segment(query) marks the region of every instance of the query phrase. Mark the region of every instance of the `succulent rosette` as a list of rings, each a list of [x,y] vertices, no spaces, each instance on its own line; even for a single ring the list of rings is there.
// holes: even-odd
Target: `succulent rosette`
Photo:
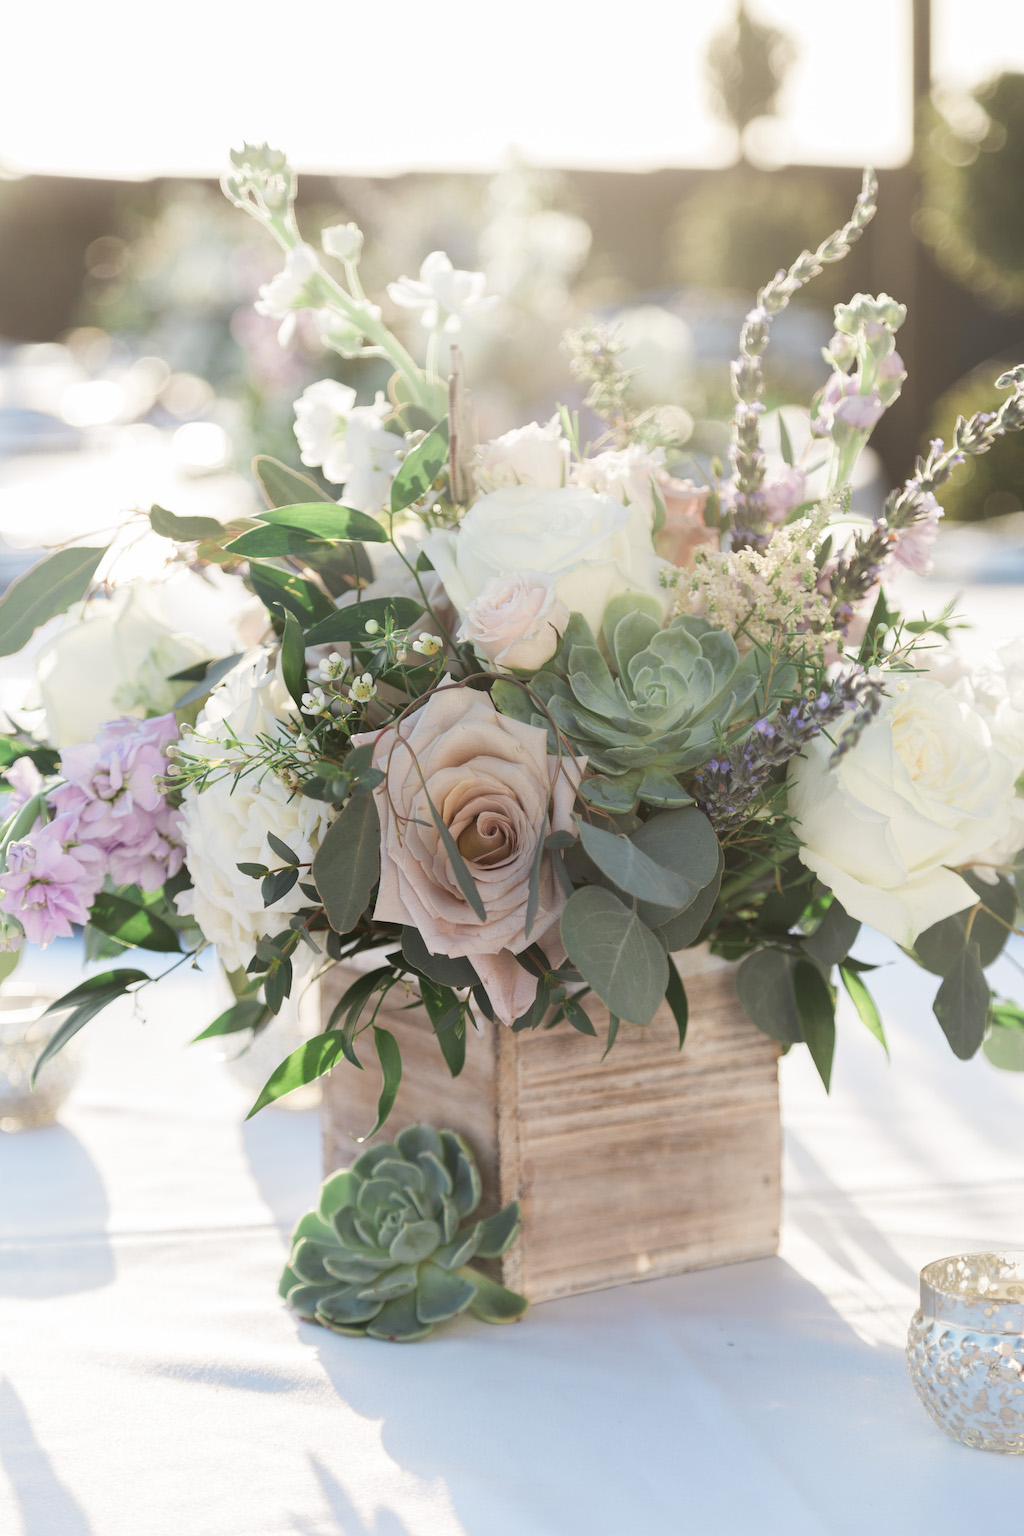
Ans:
[[[515,1242],[521,1221],[518,1201],[484,1220],[471,1220],[481,1198],[481,1177],[468,1143],[451,1131],[418,1124],[401,1131],[393,1142],[369,1146],[348,1169],[331,1175],[322,1186],[318,1206],[299,1221],[279,1290],[299,1315],[341,1333],[401,1342],[423,1339],[438,1325],[467,1311],[492,1324],[517,1321],[527,1310],[527,1301],[484,1274],[471,1261],[497,1258]]]

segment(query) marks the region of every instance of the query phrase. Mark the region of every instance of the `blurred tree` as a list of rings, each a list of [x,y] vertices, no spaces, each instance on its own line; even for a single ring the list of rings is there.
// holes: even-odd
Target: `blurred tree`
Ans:
[[[959,521],[973,521],[1020,511],[1024,504],[1024,442],[1019,434],[1010,433],[983,456],[968,459],[941,493],[940,498],[947,517]],[[977,411],[992,410],[994,402],[1004,397],[994,386],[995,378],[1020,359],[991,359],[966,375],[939,399],[935,407],[928,438],[939,436],[949,443],[958,416],[968,417]],[[927,451],[927,442],[922,442],[921,451]]]
[[[775,115],[779,96],[790,68],[796,57],[796,48],[788,35],[751,17],[743,0],[738,0],[735,20],[710,40],[706,56],[706,75],[711,95],[711,105],[717,116],[734,128],[737,134],[738,158],[744,161],[746,132],[755,119]]]
[[[921,152],[922,198],[914,223],[915,230],[934,250],[937,261],[950,274],[1000,309],[1024,309],[1024,74],[1006,72],[965,94],[944,93],[925,109],[927,132],[923,135]]]

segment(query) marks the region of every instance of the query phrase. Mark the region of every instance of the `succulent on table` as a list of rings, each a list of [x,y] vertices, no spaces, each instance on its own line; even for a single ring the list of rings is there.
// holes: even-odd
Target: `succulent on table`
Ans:
[[[479,1318],[493,1323],[517,1321],[527,1309],[527,1300],[469,1265],[473,1258],[494,1258],[504,1253],[518,1235],[521,1212],[517,1201],[483,1221],[469,1220],[481,1197],[481,1177],[469,1145],[454,1132],[417,1124],[400,1132],[393,1143],[376,1144],[364,1150],[349,1169],[332,1174],[322,1185],[318,1207],[301,1218],[293,1235],[291,1253],[278,1290],[301,1316],[343,1334],[370,1336],[395,1342],[425,1338],[436,1325],[469,1309]]]
[[[659,807],[679,807],[692,801],[677,779],[715,756],[762,680],[759,658],[753,651],[741,657],[731,636],[698,617],[678,615],[666,625],[658,600],[631,592],[613,599],[606,609],[603,626],[604,655],[584,618],[573,613],[557,652],[530,684],[574,749],[587,754],[593,776],[585,779],[580,792],[590,803],[613,812],[630,812],[639,801]],[[501,680],[492,694],[502,712],[535,724],[550,726],[523,688]]]

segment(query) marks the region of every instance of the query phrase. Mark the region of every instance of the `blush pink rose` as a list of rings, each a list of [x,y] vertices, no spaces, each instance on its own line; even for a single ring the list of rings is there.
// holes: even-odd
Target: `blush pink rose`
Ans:
[[[703,547],[717,549],[719,545],[719,533],[705,524],[703,515],[709,492],[709,487],[698,487],[688,480],[683,481],[663,473],[657,482],[665,509],[665,521],[654,539],[658,554],[679,568],[692,570],[697,550]]]
[[[559,919],[566,898],[549,854],[541,862],[538,912],[528,938],[525,931],[529,878],[538,839],[554,831],[570,830],[572,808],[585,760],[549,755],[545,731],[500,715],[486,694],[455,686],[441,689],[401,727],[353,736],[354,743],[374,742],[373,764],[387,775],[374,792],[381,825],[381,871],[375,918],[416,928],[431,953],[470,959],[501,1022],[513,1023],[536,999],[537,982],[514,957],[536,942],[555,966],[566,958],[559,936]],[[487,914],[483,922],[474,914],[461,892],[429,811],[428,796],[457,844],[476,883]]]
[[[498,670],[513,668],[536,671],[554,654],[570,616],[569,609],[558,597],[553,582],[543,572],[517,571],[508,575],[494,578],[469,605],[457,637],[461,641],[467,641]]]

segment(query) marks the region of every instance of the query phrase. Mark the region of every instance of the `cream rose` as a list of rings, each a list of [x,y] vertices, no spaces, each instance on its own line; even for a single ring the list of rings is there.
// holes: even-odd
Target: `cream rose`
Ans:
[[[178,910],[193,915],[206,938],[217,946],[222,961],[229,971],[245,967],[253,955],[257,941],[284,929],[289,917],[309,902],[298,886],[265,909],[259,882],[239,871],[238,863],[252,862],[278,868],[281,861],[268,844],[268,832],[276,833],[297,855],[303,864],[311,862],[327,826],[329,810],[322,802],[305,797],[271,774],[250,774],[236,781],[229,770],[202,790],[190,786],[183,794],[182,810],[186,860],[194,887],[177,898]],[[233,755],[232,740],[255,745],[258,738],[284,736],[283,720],[296,711],[277,671],[263,655],[239,665],[211,695],[193,733],[186,734],[181,745],[187,754],[230,764]]]
[[[631,506],[638,506],[649,519],[653,519],[655,505],[653,486],[663,472],[665,455],[663,449],[656,449],[652,452],[637,444],[630,444],[626,449],[609,450],[580,462],[575,466],[573,474],[574,481]]]
[[[478,489],[486,494],[500,488],[521,484],[554,488],[565,485],[571,447],[562,434],[557,418],[544,425],[534,422],[508,432],[485,444],[477,447],[475,457],[475,476]]]
[[[556,966],[566,957],[559,936],[559,918],[566,898],[549,854],[541,864],[538,913],[528,938],[525,931],[530,871],[539,837],[570,828],[572,807],[585,760],[549,756],[545,731],[500,715],[486,695],[455,686],[441,689],[401,727],[401,738],[394,727],[353,737],[355,743],[375,742],[373,764],[387,775],[374,792],[381,825],[381,872],[375,919],[415,927],[431,953],[470,959],[500,1020],[511,1024],[536,997],[536,980],[515,960],[515,955],[536,941]],[[475,880],[487,914],[481,922],[463,897],[429,811],[428,796],[457,844]]]
[[[569,619],[569,610],[559,598],[549,577],[537,572],[521,571],[506,577],[496,577],[470,604],[456,638],[472,644],[476,652],[499,670],[510,668],[536,671],[554,654]]]
[[[659,584],[660,561],[653,551],[650,520],[639,507],[627,508],[616,500],[583,487],[545,488],[521,485],[487,494],[469,508],[458,530],[434,533],[423,545],[461,617],[494,577],[504,577],[528,569],[549,575],[558,597],[571,612],[579,612],[597,633],[609,598],[625,591],[638,591],[666,597]]]
[[[1010,818],[1015,770],[1009,758],[994,745],[991,732],[978,712],[931,677],[893,674],[881,713],[833,769],[828,764],[833,745],[819,736],[790,768],[788,808],[802,843],[800,856],[853,916],[908,947],[929,926],[971,905],[976,899],[969,885],[949,866],[964,865],[1004,834]]]
[[[140,718],[167,713],[189,685],[169,680],[170,675],[211,657],[210,647],[195,636],[176,631],[166,617],[160,585],[140,579],[116,588],[109,598],[90,599],[83,612],[78,605],[69,612],[58,631],[40,648],[35,661],[36,687],[46,715],[46,734],[51,745],[60,748],[91,741],[103,724],[126,714]]]

